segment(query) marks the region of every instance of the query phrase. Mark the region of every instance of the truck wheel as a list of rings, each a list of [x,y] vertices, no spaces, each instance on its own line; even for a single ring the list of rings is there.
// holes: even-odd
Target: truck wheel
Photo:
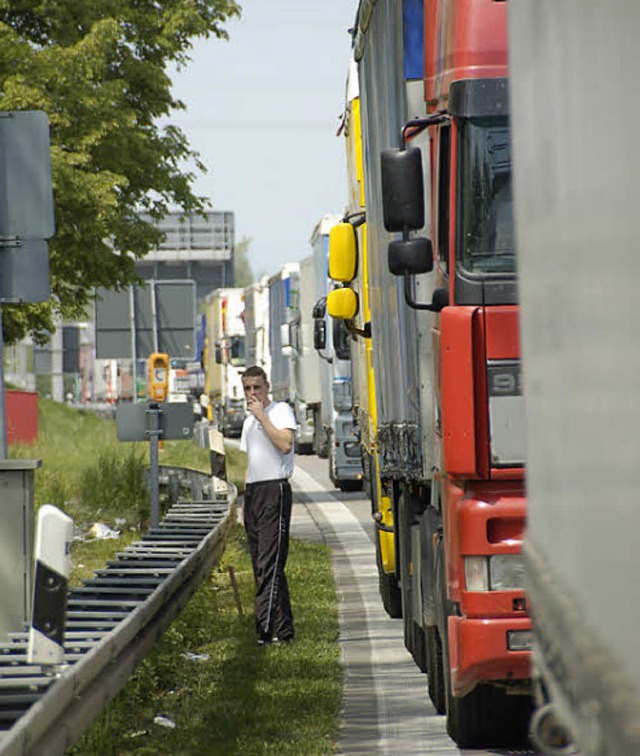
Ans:
[[[460,747],[512,747],[528,745],[528,727],[532,709],[530,697],[523,695],[508,695],[506,690],[489,684],[480,684],[470,693],[463,697],[447,696],[447,731]]]
[[[379,579],[379,590],[383,606],[387,614],[392,618],[402,618],[402,603],[400,590],[395,575],[384,572],[381,559],[379,542],[376,534],[376,560]]]
[[[489,685],[478,685],[472,692],[463,697],[457,697],[447,692],[447,730],[449,734],[459,747],[484,747],[506,745],[508,741],[503,732],[502,727],[508,725],[503,720],[503,709],[502,692]]]
[[[412,633],[411,644],[412,642],[411,654],[416,664],[422,673],[427,673],[427,651],[425,633],[423,628],[415,622],[412,622]]]
[[[467,695],[460,697],[452,695],[448,635],[448,605],[446,594],[444,554],[442,544],[439,544],[437,554],[437,582],[439,593],[441,624],[439,628],[442,641],[442,663],[448,734],[460,748],[503,747],[526,742],[530,709],[530,697],[516,695],[508,696],[505,689],[492,684],[479,684]]]
[[[410,537],[408,520],[406,513],[408,506],[406,499],[408,494],[404,491],[399,493],[394,487],[394,499],[397,503],[394,509],[398,534],[396,559],[400,569],[400,589],[402,601],[403,633],[405,646],[420,669],[424,672],[424,659],[420,659],[420,646],[424,647],[424,638],[420,641],[420,629],[416,624],[413,618],[412,601],[412,578],[410,570]]]
[[[362,480],[339,480],[338,485],[339,489],[346,492],[351,491],[357,491],[362,490]]]
[[[426,627],[427,668],[426,670],[428,678],[428,693],[437,713],[442,715],[446,713],[446,705],[444,685],[442,650],[442,646],[437,628],[435,627]]]

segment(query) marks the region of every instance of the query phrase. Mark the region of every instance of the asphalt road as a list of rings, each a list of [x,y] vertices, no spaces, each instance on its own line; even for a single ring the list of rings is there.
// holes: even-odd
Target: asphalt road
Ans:
[[[413,754],[533,754],[527,750],[491,750],[459,749],[447,734],[444,717],[437,714],[428,697],[426,676],[419,671],[403,644],[402,620],[390,618],[384,610],[379,596],[370,503],[363,493],[344,493],[334,487],[328,478],[328,462],[313,456],[296,456],[296,471],[292,480],[294,495],[292,538],[325,541],[332,549],[335,578],[339,601],[340,637],[345,674],[345,695],[338,754],[355,754],[401,756]]]

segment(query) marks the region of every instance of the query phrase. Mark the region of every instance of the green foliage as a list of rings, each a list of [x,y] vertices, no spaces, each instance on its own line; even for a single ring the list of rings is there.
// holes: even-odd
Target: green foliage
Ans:
[[[256,644],[253,614],[253,578],[243,529],[238,526],[220,564],[132,677],[130,681],[71,753],[77,756],[104,754],[200,754],[210,756],[285,754],[308,756],[335,753],[342,693],[342,671],[339,654],[337,610],[329,547],[292,541],[287,570],[297,633],[294,644],[259,648]],[[233,566],[244,616],[238,615],[228,569]],[[177,725],[169,730],[154,722],[155,716],[163,716]]]
[[[191,192],[194,175],[182,167],[188,164],[205,170],[183,133],[173,125],[157,123],[185,105],[172,96],[168,65],[186,66],[194,38],[228,38],[223,24],[241,12],[234,0],[42,0],[38,2],[0,0],[0,108],[4,110],[41,109],[49,116],[57,233],[50,243],[51,282],[56,299],[44,305],[6,306],[4,313],[6,340],[15,340],[27,330],[52,330],[51,309],[55,300],[64,317],[79,317],[94,286],[122,286],[135,281],[135,260],[160,241],[155,227],[139,219],[139,212],[148,212],[156,220],[174,205],[189,213],[204,209],[207,201]]]
[[[82,471],[79,480],[79,497],[86,507],[90,505],[96,511],[107,511],[111,517],[124,517],[128,520],[138,523],[144,522],[149,516],[149,496],[146,486],[146,467],[144,451],[133,444],[126,444],[121,448],[108,448],[99,451],[96,461]]]

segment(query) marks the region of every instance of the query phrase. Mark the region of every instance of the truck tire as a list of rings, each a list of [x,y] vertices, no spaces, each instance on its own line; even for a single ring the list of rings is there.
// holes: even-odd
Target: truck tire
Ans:
[[[412,621],[411,638],[412,647],[410,652],[416,664],[422,673],[427,673],[427,654],[426,639],[424,629],[414,621]]]
[[[531,708],[530,697],[521,695],[508,695],[505,689],[490,683],[479,684],[470,693],[461,697],[452,695],[449,655],[448,628],[448,603],[446,595],[444,550],[441,542],[437,551],[437,568],[440,609],[442,620],[439,630],[442,641],[442,656],[444,691],[447,721],[447,732],[460,748],[478,748],[514,746],[526,743],[528,736],[528,725]]]
[[[404,639],[405,647],[411,655],[421,672],[426,672],[426,649],[423,629],[414,621],[412,607],[413,597],[412,593],[413,587],[410,565],[410,534],[407,513],[409,505],[405,498],[410,495],[405,491],[399,492],[394,488],[394,496],[398,497],[398,504],[394,509],[397,519],[399,552],[396,557],[400,567],[400,589],[402,601],[402,608]]]
[[[309,443],[301,443],[295,442],[294,447],[295,445],[295,453],[301,455],[311,455],[313,452],[313,444]]]
[[[390,618],[402,618],[402,603],[400,591],[395,574],[384,573],[380,552],[379,541],[376,533],[376,559],[379,581],[379,591],[384,609]]]
[[[444,684],[442,649],[442,645],[437,627],[427,627],[425,632],[426,636],[427,659],[428,693],[437,713],[442,715],[446,713],[446,704]]]
[[[460,748],[471,747],[485,747],[493,744],[493,739],[496,729],[495,722],[497,711],[493,710],[492,690],[485,686],[478,686],[465,697],[455,697],[452,692],[450,663],[449,659],[448,618],[448,603],[446,587],[446,570],[443,544],[441,540],[437,547],[436,570],[438,593],[438,604],[439,632],[442,642],[443,686],[445,705],[447,732]]]
[[[362,480],[338,480],[337,483],[339,489],[346,492],[351,491],[360,491],[363,487]]]

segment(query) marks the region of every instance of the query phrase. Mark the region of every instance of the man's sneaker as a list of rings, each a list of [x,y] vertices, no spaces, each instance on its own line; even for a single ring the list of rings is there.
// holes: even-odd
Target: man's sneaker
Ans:
[[[294,638],[293,636],[283,637],[281,637],[275,636],[272,641],[275,644],[289,644],[293,642]]]
[[[265,633],[260,633],[258,638],[257,643],[260,646],[268,645],[272,643],[272,637]]]

